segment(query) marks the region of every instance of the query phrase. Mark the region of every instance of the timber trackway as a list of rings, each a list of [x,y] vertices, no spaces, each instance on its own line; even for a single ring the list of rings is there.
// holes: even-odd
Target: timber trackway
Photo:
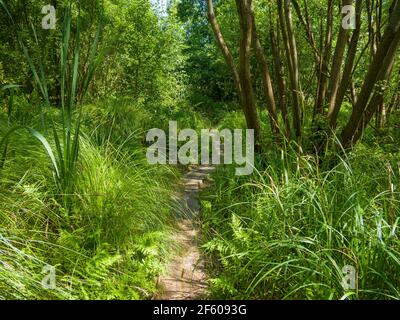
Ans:
[[[202,165],[198,166],[190,166],[188,171],[183,177],[184,193],[179,196],[179,201],[182,208],[178,210],[178,225],[177,230],[172,239],[180,248],[177,253],[168,266],[166,274],[159,277],[159,283],[161,290],[161,294],[156,298],[162,300],[189,300],[200,299],[207,295],[206,275],[204,269],[204,262],[198,249],[200,228],[199,215],[200,209],[199,194],[202,188],[206,186],[211,173],[216,169],[212,166]]]

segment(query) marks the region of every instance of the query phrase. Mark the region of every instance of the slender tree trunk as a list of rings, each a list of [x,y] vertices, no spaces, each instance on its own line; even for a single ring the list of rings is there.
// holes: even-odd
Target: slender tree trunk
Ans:
[[[235,87],[242,104],[242,90],[238,71],[235,64],[233,57],[225,41],[221,31],[216,17],[212,0],[207,0],[208,8],[208,14],[209,20],[215,36],[218,45],[223,55],[225,61],[232,75],[234,82]]]
[[[236,0],[237,10],[239,15],[240,27],[240,37],[239,60],[239,76],[240,78],[243,96],[243,105],[248,128],[254,129],[256,140],[260,141],[261,135],[261,131],[259,117],[256,109],[254,92],[250,67],[250,56],[252,43],[253,25],[253,21],[251,13],[252,0]]]
[[[335,106],[339,84],[341,80],[342,76],[341,68],[343,61],[345,51],[348,37],[348,29],[341,27],[339,32],[332,64],[330,80],[328,90],[328,118],[331,111]],[[353,0],[343,0],[341,5],[345,6],[352,5]],[[343,14],[343,18],[344,18],[346,14]]]
[[[350,96],[352,105],[354,108],[357,102],[357,94],[354,81],[352,79],[350,82]]]
[[[368,0],[367,3],[368,33],[369,32],[370,55],[371,63],[376,53],[377,47],[382,38],[381,33],[381,18],[382,0]],[[385,109],[383,100],[382,103],[378,108],[376,112],[376,120],[375,124],[376,128],[381,129],[382,115]]]
[[[400,4],[399,0],[394,0],[392,4],[392,8],[387,28],[377,49],[377,51],[368,71],[356,105],[347,124],[343,130],[341,136],[341,141],[344,147],[350,147],[354,145],[362,134],[370,119],[369,114],[369,110],[366,114],[365,109],[374,110],[376,103],[380,101],[380,94],[375,92],[374,96],[369,104],[368,103],[372,94],[374,93],[374,88],[378,80],[384,80],[389,76],[393,61],[396,57],[397,50],[400,40]]]
[[[368,124],[376,111],[383,105],[384,100],[385,84],[390,78],[396,59],[396,54],[399,47],[400,41],[400,33],[399,31],[390,48],[389,49],[384,61],[382,68],[378,75],[377,82],[381,82],[381,88],[376,88],[374,94],[369,103],[360,121],[353,139],[353,143],[356,143],[363,133],[364,129]]]
[[[293,108],[293,126],[295,131],[296,137],[300,137],[302,132],[301,107],[302,103],[301,100],[301,96],[299,78],[299,70],[296,43],[292,23],[292,19],[289,0],[285,0],[285,3],[283,4],[282,0],[277,0],[280,23],[284,42],[286,52],[287,62],[289,68],[290,88],[292,92]]]
[[[390,103],[387,109],[387,118],[389,118],[391,114],[397,107],[399,102],[400,94],[400,81],[399,81],[394,92],[390,101]]]
[[[207,0],[208,10],[208,17],[218,44],[220,48],[226,63],[232,75],[237,93],[246,119],[247,127],[254,130],[255,142],[258,143],[261,138],[261,129],[259,117],[256,109],[255,102],[254,91],[252,86],[252,82],[250,70],[250,52],[252,40],[252,33],[251,4],[252,6],[251,0],[236,0],[240,23],[240,41],[239,58],[240,62],[239,71],[236,66],[232,55],[225,41],[217,21],[212,0]]]
[[[295,10],[296,14],[298,17],[306,32],[307,37],[306,38],[312,48],[316,63],[317,63],[318,66],[320,64],[321,54],[316,44],[314,35],[311,27],[310,18],[308,12],[308,7],[307,2],[308,1],[304,0],[305,12],[305,17],[302,13],[299,5],[297,0],[292,0],[292,3]]]
[[[267,100],[267,109],[269,113],[271,128],[273,135],[278,136],[280,132],[279,122],[277,115],[275,98],[273,90],[271,78],[269,69],[268,62],[264,54],[263,49],[258,36],[257,31],[255,19],[253,11],[251,7],[252,29],[252,40],[253,46],[255,50],[258,63],[261,69],[262,78],[263,82],[263,88],[265,96]]]
[[[372,62],[377,50],[376,41],[375,30],[373,20],[374,18],[373,13],[375,0],[367,0],[366,4],[367,10],[368,28],[368,32],[370,48],[370,52],[371,52],[370,56],[371,62]]]
[[[291,134],[290,121],[287,104],[286,85],[284,74],[284,70],[280,48],[280,41],[279,32],[280,28],[279,23],[279,19],[277,19],[277,24],[276,26],[277,30],[276,34],[273,26],[271,26],[270,31],[271,46],[274,62],[275,75],[277,84],[278,98],[279,105],[285,127],[285,134],[288,141],[290,141]]]
[[[348,87],[351,82],[351,76],[353,71],[355,56],[356,58],[357,48],[360,36],[361,24],[362,0],[358,0],[356,4],[356,28],[353,33],[348,49],[347,56],[342,78],[334,101],[330,101],[328,112],[328,116],[329,124],[332,129],[336,129],[337,119],[338,115],[346,93]],[[353,88],[351,88],[351,89],[353,93]],[[356,99],[353,99],[355,103]]]
[[[323,53],[320,61],[318,77],[318,83],[317,96],[314,109],[314,117],[319,114],[324,114],[324,108],[328,86],[329,72],[328,66],[330,59],[330,54],[332,46],[333,17],[333,8],[334,0],[328,0],[328,6],[327,13],[326,26],[325,39],[323,49],[320,49]]]

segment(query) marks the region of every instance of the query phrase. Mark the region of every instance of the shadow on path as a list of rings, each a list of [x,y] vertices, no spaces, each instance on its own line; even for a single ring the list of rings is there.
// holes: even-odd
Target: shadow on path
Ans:
[[[173,239],[181,249],[181,253],[174,258],[169,264],[166,275],[160,276],[158,283],[161,288],[161,294],[155,299],[164,300],[190,300],[199,299],[207,295],[206,275],[204,269],[204,262],[201,256],[198,248],[199,236],[199,219],[198,215],[200,210],[199,193],[206,186],[211,173],[215,170],[215,167],[206,165],[200,165],[198,166],[190,166],[188,171],[183,178],[184,189],[184,193],[178,197],[179,209],[177,209],[178,219],[178,228]]]

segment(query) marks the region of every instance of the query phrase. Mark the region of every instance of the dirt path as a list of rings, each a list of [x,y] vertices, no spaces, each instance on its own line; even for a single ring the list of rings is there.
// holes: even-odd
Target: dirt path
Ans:
[[[216,169],[211,166],[202,165],[198,166],[191,166],[184,177],[184,193],[178,197],[180,203],[182,208],[178,210],[179,219],[178,224],[178,229],[173,238],[177,245],[180,249],[177,254],[168,267],[167,273],[159,278],[159,283],[162,293],[156,298],[160,300],[188,300],[199,299],[205,296],[207,292],[206,279],[206,275],[204,271],[204,264],[198,248],[199,232],[199,219],[198,214],[200,210],[199,195],[199,191],[207,185],[207,181],[211,173]]]

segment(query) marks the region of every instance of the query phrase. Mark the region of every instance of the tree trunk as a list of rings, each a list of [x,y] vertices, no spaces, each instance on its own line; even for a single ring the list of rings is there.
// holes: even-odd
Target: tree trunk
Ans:
[[[397,50],[400,40],[400,3],[398,0],[394,0],[392,4],[392,10],[390,16],[388,25],[380,43],[377,49],[377,51],[366,75],[365,80],[356,104],[349,120],[346,126],[341,133],[341,141],[344,147],[350,147],[354,145],[363,132],[370,119],[365,113],[365,110],[376,85],[377,81],[385,79],[392,67],[392,60],[395,59]],[[376,93],[368,106],[369,109],[374,109],[376,102],[380,100],[379,94]],[[366,116],[364,121],[362,116]]]
[[[247,127],[254,130],[255,143],[259,142],[261,138],[261,129],[259,117],[255,105],[255,100],[250,71],[250,61],[249,63],[252,34],[251,1],[249,0],[236,0],[240,21],[240,27],[241,31],[240,42],[240,65],[238,70],[236,66],[232,55],[225,41],[217,21],[212,0],[207,0],[208,10],[208,15],[213,31],[226,63],[232,75],[237,93],[246,119]]]
[[[279,23],[279,19],[277,19],[277,31],[275,35],[274,25],[270,27],[270,33],[271,45],[274,62],[275,75],[277,84],[278,98],[279,105],[285,127],[285,131],[286,139],[290,142],[291,134],[290,121],[287,104],[286,85],[284,74],[284,69],[280,50],[280,46],[279,29],[280,31]]]
[[[363,132],[373,116],[374,112],[375,114],[383,104],[384,100],[384,93],[386,90],[385,84],[390,78],[396,59],[396,54],[399,47],[400,41],[400,33],[399,31],[387,53],[381,70],[378,75],[377,82],[381,84],[381,88],[375,88],[375,92],[368,105],[361,119],[353,138],[353,144],[357,142],[361,136],[362,136]]]
[[[274,136],[278,136],[280,132],[280,129],[277,115],[275,98],[273,90],[272,83],[267,60],[264,54],[263,49],[258,36],[257,31],[254,14],[251,7],[252,27],[252,38],[253,46],[255,50],[258,63],[261,69],[262,78],[263,82],[263,88],[265,96],[267,100],[267,109],[269,113],[271,125],[271,130]]]
[[[207,0],[208,8],[208,14],[209,20],[215,36],[218,45],[223,55],[225,61],[232,75],[235,87],[242,104],[242,90],[238,71],[235,64],[233,57],[225,41],[221,31],[216,17],[212,0]]]
[[[319,66],[318,79],[317,96],[314,109],[314,120],[316,115],[320,114],[324,114],[324,107],[326,100],[326,96],[328,87],[329,71],[328,66],[330,59],[330,54],[332,46],[333,15],[333,7],[334,1],[330,0],[328,2],[326,25],[325,39],[323,49],[321,49],[322,55]]]
[[[302,132],[301,107],[301,96],[299,80],[299,71],[296,42],[293,31],[292,20],[290,8],[290,4],[289,0],[285,0],[285,4],[282,3],[282,0],[277,1],[280,22],[285,48],[289,72],[290,84],[290,88],[292,92],[293,108],[293,126],[295,131],[296,137],[300,137]]]
[[[243,106],[246,118],[248,128],[254,129],[256,140],[259,141],[261,137],[261,131],[259,118],[256,107],[251,73],[250,68],[250,54],[252,42],[253,24],[251,13],[252,0],[236,0],[237,10],[239,15],[240,27],[240,37],[239,60],[239,76],[241,83],[243,99]]]
[[[330,101],[328,112],[328,116],[329,124],[332,129],[336,129],[337,119],[338,115],[346,93],[348,87],[351,82],[351,79],[353,71],[354,63],[357,51],[357,48],[360,36],[361,24],[362,0],[358,0],[356,4],[356,28],[353,33],[348,49],[347,56],[342,78],[336,95],[334,103]],[[353,99],[355,103],[357,99]]]
[[[330,112],[334,109],[338,91],[340,81],[342,77],[341,68],[342,65],[348,37],[348,29],[341,27],[339,32],[332,64],[330,80],[328,90],[328,119]],[[341,5],[345,6],[352,5],[353,0],[343,0]],[[343,18],[347,15],[343,14]]]

